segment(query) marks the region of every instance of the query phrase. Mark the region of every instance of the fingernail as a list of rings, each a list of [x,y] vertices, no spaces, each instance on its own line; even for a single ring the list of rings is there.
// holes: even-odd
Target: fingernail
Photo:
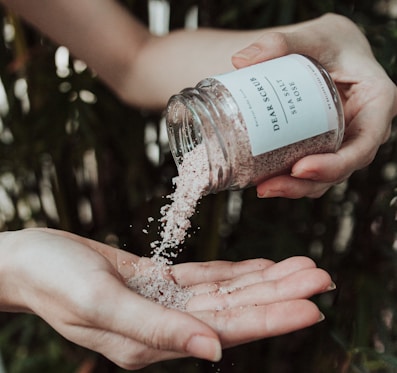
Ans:
[[[280,190],[270,190],[268,189],[262,192],[257,191],[257,197],[260,198],[265,198],[282,197],[284,194],[284,192]]]
[[[299,169],[297,170],[293,170],[293,172],[291,172],[291,176],[294,177],[303,179],[314,180],[318,180],[319,178],[319,176],[317,172],[305,170],[303,169],[299,170]]]
[[[252,59],[259,55],[261,53],[261,49],[255,46],[255,45],[251,45],[241,50],[233,55],[234,58],[242,58],[248,60]]]
[[[331,283],[326,290],[329,291],[335,290],[336,288],[336,284],[333,282],[331,282]]]
[[[319,315],[318,323],[324,320],[325,319],[325,315],[324,314],[320,312],[320,317]]]
[[[187,345],[187,352],[191,354],[196,357],[206,359],[215,362],[220,361],[222,357],[222,349],[221,345],[219,341],[213,338],[197,335],[190,339]]]

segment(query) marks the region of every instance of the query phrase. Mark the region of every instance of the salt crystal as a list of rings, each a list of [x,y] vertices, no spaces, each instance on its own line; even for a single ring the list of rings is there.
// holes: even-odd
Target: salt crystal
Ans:
[[[193,294],[188,288],[179,285],[168,279],[164,278],[164,274],[160,266],[153,266],[145,271],[145,272],[131,278],[127,282],[127,286],[134,291],[144,297],[169,308],[181,310],[185,310],[188,302]]]

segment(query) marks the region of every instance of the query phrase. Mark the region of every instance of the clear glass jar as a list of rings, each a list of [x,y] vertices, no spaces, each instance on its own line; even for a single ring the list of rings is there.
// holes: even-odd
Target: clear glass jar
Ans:
[[[166,122],[171,151],[178,168],[182,163],[187,154],[201,148],[201,163],[203,153],[208,163],[208,184],[207,193],[215,193],[222,190],[243,189],[257,184],[266,179],[289,172],[294,163],[310,154],[334,152],[341,146],[344,132],[344,117],[341,101],[336,87],[327,71],[316,61],[303,55],[290,55],[231,72],[202,80],[193,88],[187,88],[170,98],[166,112]]]

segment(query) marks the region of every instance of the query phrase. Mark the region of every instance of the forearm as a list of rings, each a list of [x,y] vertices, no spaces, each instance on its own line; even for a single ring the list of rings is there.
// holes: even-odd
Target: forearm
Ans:
[[[235,69],[232,63],[232,57],[234,53],[254,42],[265,32],[274,31],[289,33],[308,26],[315,21],[308,21],[299,24],[295,24],[274,28],[251,30],[246,31],[238,30],[206,29],[202,28],[197,30],[178,30],[161,37],[152,37],[148,38],[135,58],[134,69],[130,69],[125,81],[130,83],[123,86],[124,90],[122,94],[128,102],[144,107],[157,108],[163,108],[170,96],[184,88],[194,86],[201,79],[214,75],[230,71]],[[269,50],[273,46],[269,44]],[[279,41],[275,40],[275,44]]]
[[[123,89],[123,83],[128,72],[134,68],[133,64],[142,47],[151,36],[147,28],[134,18],[117,2],[113,0],[37,0],[33,1],[19,0],[0,0],[4,4],[58,44],[68,47],[72,54],[86,63],[98,74],[105,83],[118,93]]]
[[[18,255],[18,250],[16,250],[14,236],[18,233],[14,232],[1,232],[0,237],[0,312],[29,312],[29,310],[21,303],[18,282],[22,280],[23,282],[24,273],[18,271],[17,267],[15,264],[15,259]]]
[[[129,104],[151,108],[163,108],[170,95],[187,86],[191,86],[204,77],[232,69],[231,58],[232,54],[257,38],[263,31],[238,32],[217,30],[177,31],[163,37],[157,37],[150,34],[147,28],[137,20],[114,0],[80,0],[77,4],[76,0],[38,0],[30,2],[23,0],[0,0],[58,44],[67,46],[76,57],[86,62],[117,95]]]
[[[209,29],[200,29],[196,31],[183,30],[175,31],[162,37],[152,38],[147,42],[135,62],[135,69],[131,69],[126,81],[133,83],[125,86],[126,90],[124,94],[127,99],[132,98],[131,102],[143,107],[163,108],[169,97],[184,88],[194,86],[199,80],[212,75],[222,73],[234,69],[231,59],[232,54],[255,39],[255,32],[238,32]]]
[[[174,31],[162,37],[151,35],[147,28],[117,2],[113,0],[41,0],[30,1],[22,0],[0,0],[57,43],[68,47],[72,54],[87,63],[99,76],[120,98],[131,105],[155,109],[163,109],[170,96],[185,87],[193,85],[205,77],[232,70],[231,56],[237,51],[252,43],[264,33],[264,29],[249,31],[234,31],[207,29]],[[299,24],[280,27],[279,31],[292,31],[297,27],[303,27]]]

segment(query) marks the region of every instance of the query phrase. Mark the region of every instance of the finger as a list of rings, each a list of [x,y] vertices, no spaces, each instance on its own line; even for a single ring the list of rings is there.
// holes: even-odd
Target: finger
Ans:
[[[264,269],[274,265],[273,261],[265,259],[253,259],[238,262],[222,261],[216,261],[196,263],[185,263],[176,265],[172,267],[172,272],[175,282],[182,286],[191,286],[196,284],[209,283],[216,281],[222,281],[234,278],[243,274]]]
[[[291,171],[291,176],[296,179],[306,180],[308,188],[309,189],[311,184],[318,186],[311,189],[315,192],[321,192],[322,189],[326,190],[333,185],[341,182],[347,179],[356,168],[357,153],[354,160],[345,159],[347,158],[342,149],[336,153],[310,155],[298,161],[293,167]],[[342,146],[348,146],[347,144]]]
[[[346,179],[355,171],[363,168],[370,164],[374,159],[380,146],[390,135],[391,126],[389,117],[382,117],[381,113],[376,120],[372,114],[366,114],[367,108],[363,113],[359,114],[350,124],[346,132],[345,139],[341,147],[336,153],[318,154],[308,156],[298,161],[292,168],[291,175],[296,178],[307,179],[323,183],[336,183]]]
[[[337,182],[348,178],[352,172],[363,168],[371,163],[375,157],[380,145],[387,141],[390,136],[392,119],[395,114],[395,105],[397,94],[397,90],[395,86],[390,80],[379,77],[372,77],[344,88],[343,94],[346,98],[344,106],[346,125],[344,140],[340,149],[334,154],[327,154],[311,155],[300,160],[292,167],[292,173],[294,177],[324,182]]]
[[[286,54],[290,53],[290,48],[289,41],[285,33],[277,32],[265,32],[259,39],[242,50],[239,51],[232,56],[232,63],[237,68],[241,68],[250,65],[286,55]]]
[[[270,31],[262,33],[261,37],[247,47],[240,51],[239,51],[232,56],[232,63],[236,68],[240,68],[272,59],[284,56],[288,54],[297,53],[309,55],[316,59],[321,59],[323,64],[328,65],[328,59],[326,55],[319,55],[324,50],[323,43],[324,41],[321,35],[317,33],[313,39],[307,31],[299,31],[284,33],[286,32]],[[331,64],[332,60],[329,61]]]
[[[334,288],[332,281],[328,273],[320,269],[308,269],[296,272],[278,280],[260,282],[255,284],[239,288],[221,287],[216,292],[204,293],[195,296],[190,299],[188,306],[188,311],[207,310],[221,310],[252,305],[263,305],[295,299],[301,299],[308,298],[314,295]]]
[[[259,198],[266,198],[281,197],[295,199],[304,197],[317,198],[321,197],[333,184],[331,183],[326,183],[293,177],[289,175],[281,175],[265,181],[257,186],[257,194]]]
[[[233,56],[232,61],[235,67],[239,68],[263,61],[293,53],[306,54],[318,60],[332,73],[337,65],[341,52],[345,50],[344,45],[349,46],[349,51],[354,49],[355,54],[363,56],[363,64],[365,61],[365,57],[371,54],[371,49],[369,44],[365,37],[351,20],[345,17],[333,14],[330,14],[313,20],[290,26],[287,32],[272,31],[264,32],[259,39]],[[343,34],[345,39],[330,38],[329,35],[336,35]],[[323,47],[327,44],[327,48]]]
[[[222,292],[226,292],[232,290],[267,281],[271,281],[282,278],[290,274],[304,269],[315,268],[316,264],[309,258],[305,257],[291,257],[277,263],[274,263],[266,268],[242,274],[226,280],[204,283],[189,287],[190,290],[195,294],[207,294],[213,292],[217,292],[221,289]]]
[[[279,262],[278,262],[264,270],[263,269],[262,280],[269,281],[279,279],[284,277],[292,273],[305,269],[316,268],[316,264],[313,260],[308,257],[302,256],[296,256],[294,257],[290,257]]]
[[[192,313],[197,317],[212,327],[220,336],[223,347],[229,347],[244,343],[287,333],[301,329],[312,325],[322,320],[323,317],[315,304],[307,300],[293,300],[284,302],[261,306],[241,307],[219,311],[203,311]]]
[[[380,145],[389,137],[391,127],[390,123],[386,121],[391,119],[387,116],[385,117],[380,114],[379,118],[375,119],[372,114],[366,115],[367,109],[363,113],[358,115],[350,124],[346,132],[345,139],[340,149],[335,153],[309,155],[296,162],[291,171],[291,179],[286,175],[268,180],[258,186],[257,190],[259,197],[277,197],[299,198],[303,196],[308,196],[316,199],[322,195],[333,185],[347,179],[355,171],[363,168],[371,163],[375,157]],[[381,126],[375,126],[374,123],[381,123]]]

